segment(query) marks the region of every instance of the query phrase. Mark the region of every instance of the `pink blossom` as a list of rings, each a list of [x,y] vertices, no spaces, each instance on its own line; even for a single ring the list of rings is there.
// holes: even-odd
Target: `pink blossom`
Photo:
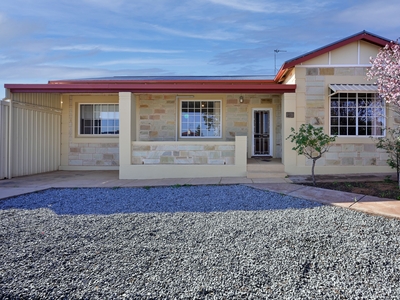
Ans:
[[[377,86],[380,96],[384,99],[386,103],[396,106],[398,111],[400,111],[400,46],[397,41],[387,44],[384,48],[383,47],[375,58],[371,58],[372,67],[367,71],[367,80],[373,80]]]

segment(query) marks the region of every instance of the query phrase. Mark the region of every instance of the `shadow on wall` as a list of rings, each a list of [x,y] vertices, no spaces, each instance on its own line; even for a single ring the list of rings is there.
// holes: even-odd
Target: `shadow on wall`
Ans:
[[[321,206],[321,204],[276,193],[254,189],[249,187],[238,185],[212,186],[182,186],[178,185],[170,187],[136,188],[86,188],[64,189],[53,189],[19,196],[0,201],[0,210],[23,209],[27,210],[40,209],[49,209],[59,215],[106,215],[124,213],[165,213],[188,212],[198,212],[203,213],[232,211],[236,210],[247,211],[294,209],[312,208]]]

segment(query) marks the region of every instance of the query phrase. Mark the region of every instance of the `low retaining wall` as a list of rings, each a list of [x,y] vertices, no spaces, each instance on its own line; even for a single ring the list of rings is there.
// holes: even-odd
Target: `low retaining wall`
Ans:
[[[235,142],[229,142],[197,143],[179,142],[132,142],[132,165],[151,164],[177,164],[218,165],[235,165]]]
[[[247,136],[236,136],[234,142],[221,141],[221,142],[203,141],[155,142],[130,142],[128,152],[125,159],[120,160],[119,175],[120,179],[148,179],[171,178],[191,178],[214,177],[242,177],[247,175]],[[119,147],[124,155],[119,155],[125,157],[124,148]]]

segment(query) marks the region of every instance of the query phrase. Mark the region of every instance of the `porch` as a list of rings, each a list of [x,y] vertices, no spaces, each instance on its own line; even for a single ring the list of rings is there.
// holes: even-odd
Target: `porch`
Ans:
[[[287,174],[284,170],[284,166],[281,158],[274,158],[266,156],[260,156],[258,157],[252,157],[247,159],[247,178],[253,179],[272,178],[286,178]]]

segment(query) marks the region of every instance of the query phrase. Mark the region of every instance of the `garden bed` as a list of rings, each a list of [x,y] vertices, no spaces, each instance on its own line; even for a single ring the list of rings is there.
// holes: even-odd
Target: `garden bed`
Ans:
[[[317,182],[315,186],[322,188],[341,191],[354,193],[367,195],[398,200],[400,200],[400,190],[397,182],[389,179],[385,179],[387,180],[379,181],[349,182],[350,181],[342,182],[335,181],[333,182]],[[312,183],[305,183],[303,184],[313,186]]]

